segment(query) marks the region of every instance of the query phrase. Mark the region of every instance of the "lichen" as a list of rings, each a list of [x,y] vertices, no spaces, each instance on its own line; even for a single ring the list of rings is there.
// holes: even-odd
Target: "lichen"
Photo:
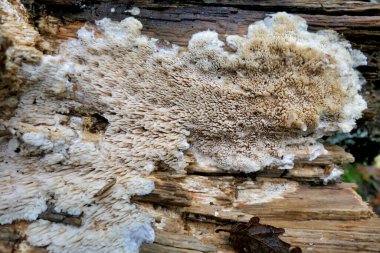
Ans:
[[[271,165],[286,169],[292,168],[295,151],[305,147],[312,151],[311,160],[325,151],[316,140],[325,134],[338,131],[349,132],[367,105],[358,92],[363,82],[355,67],[365,63],[365,57],[332,31],[308,32],[306,22],[302,18],[279,12],[251,25],[246,36],[229,35],[224,44],[216,32],[208,31],[193,34],[186,51],[176,46],[162,47],[154,39],[141,35],[142,24],[132,17],[119,22],[104,19],[96,22],[96,27],[87,26],[78,31],[78,39],[69,40],[55,56],[44,55],[39,65],[24,64],[17,77],[26,81],[29,88],[21,97],[13,117],[0,123],[8,132],[0,141],[0,192],[0,224],[22,219],[32,221],[47,208],[46,201],[53,202],[56,210],[82,216],[85,224],[79,228],[38,220],[29,225],[28,239],[33,245],[46,246],[53,252],[109,252],[110,247],[116,252],[136,252],[141,242],[154,240],[150,225],[151,219],[139,212],[137,207],[128,202],[131,195],[149,193],[153,188],[153,182],[143,178],[154,169],[157,163],[162,162],[177,170],[182,170],[187,166],[183,151],[192,152],[200,164],[248,172],[257,171]],[[86,118],[100,115],[106,123],[102,128],[87,127]],[[115,178],[116,182],[104,195],[98,196],[109,180]]]

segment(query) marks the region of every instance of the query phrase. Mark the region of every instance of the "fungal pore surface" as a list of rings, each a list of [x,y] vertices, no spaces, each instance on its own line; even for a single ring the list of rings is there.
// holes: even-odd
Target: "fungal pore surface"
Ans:
[[[173,45],[164,46],[155,39],[141,35],[142,25],[136,18],[127,18],[118,23],[107,18],[96,22],[96,26],[87,25],[78,31],[77,38],[66,41],[55,55],[42,55],[39,63],[23,63],[17,73],[17,78],[24,81],[22,94],[15,106],[8,107],[6,116],[0,115],[1,136],[0,147],[0,223],[4,224],[19,220],[31,221],[27,231],[29,243],[36,246],[46,246],[50,252],[113,252],[137,252],[141,243],[153,241],[152,219],[129,202],[130,196],[147,194],[155,188],[153,182],[144,178],[161,162],[181,172],[187,166],[184,151],[191,153],[200,165],[252,173],[270,166],[291,170],[296,149],[311,149],[311,159],[326,151],[317,140],[324,135],[339,131],[349,132],[367,105],[358,93],[364,81],[354,67],[367,63],[364,55],[353,48],[334,31],[308,32],[305,19],[285,13],[278,13],[250,25],[246,36],[230,35],[222,42],[215,31],[205,31],[194,34],[185,49]],[[83,224],[79,227],[56,223],[36,218],[49,207],[54,205],[55,211],[81,216]]]

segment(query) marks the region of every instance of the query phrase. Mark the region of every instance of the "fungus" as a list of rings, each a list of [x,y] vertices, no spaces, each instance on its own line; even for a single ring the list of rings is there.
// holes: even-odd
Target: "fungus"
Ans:
[[[233,49],[226,51],[216,32],[207,31],[194,34],[189,42],[187,52],[175,47],[159,47],[157,40],[141,35],[142,24],[132,17],[116,22],[106,18],[96,22],[96,27],[83,27],[78,32],[78,38],[66,42],[55,56],[44,55],[40,64],[24,64],[17,77],[26,80],[29,88],[21,97],[14,116],[0,123],[11,133],[0,141],[0,192],[0,224],[22,219],[32,221],[28,231],[28,241],[34,245],[45,246],[52,252],[102,252],[108,247],[117,252],[137,252],[140,243],[153,241],[152,219],[138,210],[128,199],[133,195],[145,195],[154,188],[152,181],[143,178],[154,169],[155,164],[162,162],[179,171],[186,167],[184,149],[192,152],[200,164],[217,166],[224,169],[252,172],[271,166],[287,169],[292,168],[295,151],[304,147],[312,150],[311,159],[326,151],[317,140],[326,134],[338,131],[348,132],[354,127],[355,121],[366,107],[366,103],[358,93],[363,81],[355,67],[366,63],[365,57],[332,31],[308,32],[306,22],[302,18],[285,13],[277,13],[251,25],[246,36],[231,35],[226,38],[227,45]],[[84,224],[79,228],[43,220],[34,221],[47,207],[46,202],[53,198],[55,210],[82,216]],[[103,124],[94,131],[89,131],[84,118],[96,114]],[[190,134],[192,139],[191,145],[186,141]],[[18,146],[22,152],[13,152]]]

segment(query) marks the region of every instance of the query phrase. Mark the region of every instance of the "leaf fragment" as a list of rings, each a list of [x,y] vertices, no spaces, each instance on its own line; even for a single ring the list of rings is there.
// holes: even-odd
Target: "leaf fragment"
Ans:
[[[291,247],[291,245],[283,241],[278,237],[286,231],[282,228],[278,228],[268,225],[260,224],[260,219],[257,217],[252,217],[248,223],[238,223],[231,225],[221,226],[216,229],[216,232],[222,231],[230,233],[230,242],[233,247],[237,253],[300,253],[302,252],[301,248],[297,247]]]

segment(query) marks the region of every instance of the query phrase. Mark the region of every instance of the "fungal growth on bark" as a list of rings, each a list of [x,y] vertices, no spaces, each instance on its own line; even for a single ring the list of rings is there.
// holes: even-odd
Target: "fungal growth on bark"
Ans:
[[[24,62],[17,71],[17,80],[24,80],[22,94],[12,114],[0,115],[1,136],[0,143],[0,223],[4,224],[19,220],[34,221],[28,227],[28,240],[32,245],[45,246],[52,252],[103,252],[110,246],[116,252],[137,252],[141,242],[153,242],[152,219],[139,211],[137,207],[129,202],[130,196],[147,194],[155,188],[153,182],[144,178],[161,162],[179,171],[187,167],[184,151],[192,153],[199,163],[205,166],[213,165],[228,170],[252,172],[274,166],[286,169],[292,169],[295,150],[307,147],[313,159],[325,151],[318,138],[337,131],[349,132],[367,105],[358,92],[363,82],[355,67],[366,63],[365,57],[332,31],[308,32],[306,22],[302,18],[285,13],[277,13],[249,26],[247,36],[230,35],[223,43],[216,32],[204,31],[193,35],[186,51],[176,46],[161,47],[156,39],[141,35],[142,23],[131,17],[116,23],[106,18],[96,22],[96,26],[85,26],[78,31],[78,38],[64,43],[55,55],[43,55],[40,62]],[[36,218],[48,208],[48,202],[56,211],[81,216],[83,225],[78,228]]]

